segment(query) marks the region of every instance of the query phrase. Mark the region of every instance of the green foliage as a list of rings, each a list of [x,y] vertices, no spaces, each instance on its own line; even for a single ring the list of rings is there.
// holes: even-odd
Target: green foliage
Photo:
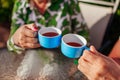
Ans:
[[[119,15],[120,17],[120,6],[119,6],[117,11],[117,15]]]
[[[10,22],[11,20],[11,16],[13,7],[15,0],[0,0],[0,22],[7,22],[5,21]],[[120,17],[120,6],[117,11],[117,15],[119,15]],[[113,0],[104,0],[107,1],[115,1]],[[56,0],[51,0],[54,1]],[[62,0],[58,0],[60,1]],[[60,6],[58,6],[56,5],[58,7]],[[54,6],[55,6],[55,5],[54,5]]]
[[[120,16],[120,4],[119,4],[116,14],[116,15]],[[117,0],[105,0],[103,1],[111,2],[115,2]]]
[[[0,22],[10,22],[12,11],[12,10],[15,0],[0,0]]]
[[[114,2],[116,0],[103,0],[109,2]]]

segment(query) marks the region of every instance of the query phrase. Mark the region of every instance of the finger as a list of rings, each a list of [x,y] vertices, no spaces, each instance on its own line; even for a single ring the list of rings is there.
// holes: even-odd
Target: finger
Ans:
[[[36,48],[40,47],[40,44],[38,43],[35,44],[31,43],[25,43],[22,47],[27,49],[32,48]]]
[[[35,23],[31,23],[33,24],[29,24],[25,25],[28,26],[26,27],[34,31],[38,31],[38,28]]]
[[[93,63],[96,59],[96,55],[91,52],[92,51],[84,50],[82,57],[89,62],[93,64]]]
[[[87,62],[89,61],[85,60],[83,56],[82,55],[78,61],[79,64],[82,64],[83,62],[83,60]]]
[[[40,29],[38,27],[34,22],[32,30],[34,31],[38,31]]]
[[[90,47],[90,51],[94,54],[100,53],[95,49],[95,47],[91,45]]]
[[[88,63],[90,62],[85,59],[84,59],[83,55],[78,61],[79,64],[82,65],[86,66],[87,65],[91,65],[91,63]]]
[[[22,46],[25,42],[26,43],[25,41],[26,37],[22,35],[20,35],[19,38],[18,45]]]
[[[94,46],[90,46],[90,51],[98,57],[104,57],[104,55],[103,55],[99,52],[96,50]]]
[[[89,69],[91,65],[88,61],[84,60],[84,58],[82,56],[79,60],[79,62],[78,69],[85,74],[88,74],[89,73]]]
[[[36,37],[37,34],[38,33],[32,30],[27,28],[27,27],[26,25],[23,31],[24,36],[31,37],[32,38]]]
[[[38,39],[36,38],[26,37],[25,40],[25,42],[30,43],[38,43]]]

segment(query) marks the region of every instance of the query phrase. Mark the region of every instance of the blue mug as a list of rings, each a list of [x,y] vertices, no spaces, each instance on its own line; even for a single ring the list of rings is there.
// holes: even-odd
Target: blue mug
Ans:
[[[55,48],[59,46],[61,42],[61,35],[62,37],[61,33],[62,34],[61,30],[55,27],[44,27],[46,28],[41,28],[38,32],[38,39],[41,46],[45,48]]]
[[[90,49],[86,46],[87,44],[87,42],[85,38],[81,36],[76,34],[70,34],[72,33],[68,34],[67,34],[62,37],[61,48],[62,53],[67,57],[72,58],[79,58],[82,54],[85,49],[89,50]]]

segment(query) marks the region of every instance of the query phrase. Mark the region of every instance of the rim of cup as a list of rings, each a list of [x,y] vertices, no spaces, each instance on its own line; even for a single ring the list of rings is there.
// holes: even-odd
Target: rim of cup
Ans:
[[[77,34],[69,33],[67,34],[66,34],[62,37],[62,41],[64,45],[65,44],[70,47],[79,48],[79,47],[77,47],[66,44],[68,43],[63,39],[67,36],[74,36],[79,38],[83,40],[79,43],[83,45],[81,46],[80,47],[82,47],[87,45],[87,40],[82,36]],[[69,42],[74,42],[72,41],[71,41]]]
[[[41,28],[38,32],[39,35],[41,36],[50,38],[57,37],[62,34],[62,32],[59,28],[53,27],[44,27],[46,28]],[[41,35],[48,32],[54,32],[59,34],[57,35],[52,37]]]

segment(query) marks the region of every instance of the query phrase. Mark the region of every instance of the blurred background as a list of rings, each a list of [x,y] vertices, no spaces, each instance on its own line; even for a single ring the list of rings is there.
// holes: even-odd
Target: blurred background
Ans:
[[[0,48],[2,48],[6,47],[6,42],[8,38],[10,31],[10,27],[11,19],[12,11],[15,0],[0,0]]]
[[[0,48],[2,48],[6,47],[6,42],[9,36],[10,31],[10,27],[11,21],[12,11],[15,0],[0,0]],[[106,53],[108,53],[111,49],[118,38],[120,34],[120,6],[119,6],[116,13],[115,12],[115,16],[112,22],[112,24],[109,30],[109,34],[105,37],[108,39],[111,39],[113,42],[114,43],[110,45],[112,46],[107,47],[104,51]],[[103,1],[109,1],[107,2],[113,1],[115,0],[105,0]]]

